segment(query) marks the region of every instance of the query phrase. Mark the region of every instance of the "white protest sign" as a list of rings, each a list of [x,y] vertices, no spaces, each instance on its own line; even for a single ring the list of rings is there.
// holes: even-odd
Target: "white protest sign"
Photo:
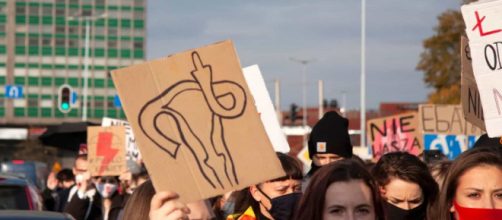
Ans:
[[[128,122],[123,120],[104,117],[101,124],[103,127],[114,126],[124,126],[126,130],[125,131],[126,154],[126,160],[132,160],[137,162],[141,159],[141,155],[139,150],[136,144],[135,138],[131,127],[129,123]]]
[[[502,136],[502,64],[501,60],[502,46],[502,0],[495,1],[481,1],[462,6],[462,13],[466,26],[466,32],[468,36],[473,69],[476,82],[479,90],[483,111],[486,129],[489,137],[497,137]]]
[[[243,73],[247,84],[254,99],[256,107],[260,116],[262,122],[265,128],[267,134],[273,146],[275,151],[285,153],[289,152],[290,148],[285,136],[281,129],[276,112],[273,105],[271,100],[263,78],[258,65],[254,65],[247,67],[243,68]]]

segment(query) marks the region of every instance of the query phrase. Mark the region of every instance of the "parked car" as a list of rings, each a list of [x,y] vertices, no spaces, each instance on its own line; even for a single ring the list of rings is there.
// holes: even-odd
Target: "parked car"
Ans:
[[[0,220],[71,220],[75,219],[70,215],[65,213],[52,212],[44,211],[35,211],[13,210],[5,210],[1,211],[0,209]]]
[[[43,207],[42,199],[38,190],[31,182],[27,180],[22,177],[16,176],[9,174],[0,173],[0,210],[36,210],[41,211]]]
[[[49,170],[46,163],[35,161],[13,160],[12,161],[0,163],[0,172],[5,173],[9,173],[13,174],[17,176],[22,176],[24,177],[36,186],[37,186],[40,191],[44,190],[46,186],[46,182],[49,172]]]

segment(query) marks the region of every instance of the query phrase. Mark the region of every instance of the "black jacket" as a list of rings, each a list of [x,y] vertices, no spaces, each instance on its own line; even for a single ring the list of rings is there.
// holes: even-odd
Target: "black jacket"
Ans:
[[[82,199],[77,195],[74,195],[73,197],[66,207],[64,212],[68,213],[73,216],[77,220],[100,220],[104,219],[104,211],[102,207],[102,197],[96,192],[92,199],[92,204],[90,198]],[[124,196],[119,194],[120,193],[115,192],[111,198],[112,201],[109,213],[108,214],[108,220],[117,220],[120,212],[124,208],[125,202]]]

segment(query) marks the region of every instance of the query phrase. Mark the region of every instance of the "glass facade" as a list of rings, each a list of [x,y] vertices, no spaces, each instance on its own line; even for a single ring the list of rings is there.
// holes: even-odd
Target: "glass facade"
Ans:
[[[117,94],[109,73],[114,69],[138,63],[143,62],[145,57],[145,16],[146,0],[0,0],[0,117],[4,117],[9,110],[14,121],[19,118],[50,119],[81,118],[83,106],[84,64],[86,25],[90,26],[88,97],[88,104],[87,116],[91,119],[99,119],[103,117],[125,118],[123,111],[114,105],[114,96]],[[58,110],[58,90],[60,86],[66,84],[70,85],[75,93],[76,100],[72,105],[72,110],[67,113],[63,113]],[[24,95],[19,99],[7,99],[5,93],[7,84],[22,86]],[[6,105],[7,101],[13,104]]]

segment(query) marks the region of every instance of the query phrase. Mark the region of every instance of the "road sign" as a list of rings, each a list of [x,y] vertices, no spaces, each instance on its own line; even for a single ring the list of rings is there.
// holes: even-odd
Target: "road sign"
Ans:
[[[23,87],[19,85],[6,85],[5,90],[5,97],[9,99],[18,99],[23,98]]]
[[[118,95],[115,95],[114,98],[114,104],[116,108],[120,108],[122,107],[120,99]]]

